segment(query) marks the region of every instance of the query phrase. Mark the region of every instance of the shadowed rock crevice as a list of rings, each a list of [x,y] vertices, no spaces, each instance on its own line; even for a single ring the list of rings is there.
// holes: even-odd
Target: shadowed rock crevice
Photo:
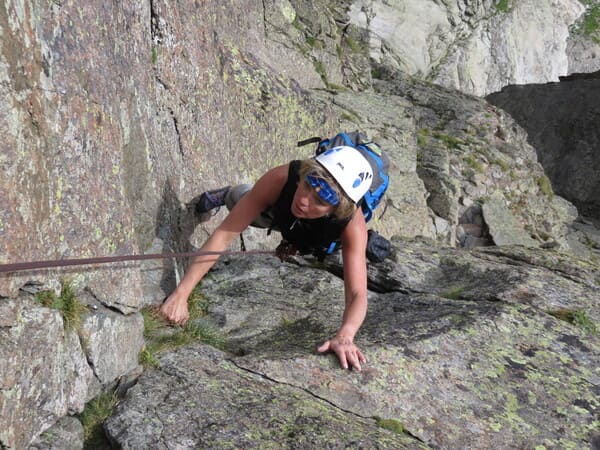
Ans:
[[[182,158],[185,157],[185,152],[182,143],[178,120],[173,110],[169,110],[169,112],[172,118],[174,130],[177,140],[179,152]]]
[[[574,203],[582,215],[600,219],[600,201],[598,195],[600,191],[600,131],[597,125],[600,121],[600,110],[597,100],[600,96],[600,71],[584,76],[563,77],[560,82],[506,87],[499,92],[486,96],[487,100],[508,112],[527,131],[529,143],[536,148],[539,159],[550,179],[555,192]]]

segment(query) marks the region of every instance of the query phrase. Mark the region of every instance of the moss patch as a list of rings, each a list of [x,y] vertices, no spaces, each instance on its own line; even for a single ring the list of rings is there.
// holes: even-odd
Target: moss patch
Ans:
[[[584,35],[591,36],[597,33],[600,29],[600,4],[593,6],[589,8],[584,17],[582,27],[582,31]],[[600,38],[598,38],[593,40],[597,41],[595,42],[600,42]]]
[[[376,424],[381,428],[383,428],[397,434],[403,434],[407,432],[404,426],[400,421],[393,419],[384,419],[379,417],[375,417]]]
[[[594,334],[599,333],[595,324],[587,315],[584,310],[558,309],[554,310],[548,311],[548,315],[549,314],[558,319],[566,322],[576,326],[581,329],[589,333]]]
[[[500,0],[496,3],[495,8],[498,13],[507,13],[511,11],[512,9],[512,4],[511,0]]]
[[[553,191],[551,183],[549,179],[546,175],[543,175],[536,178],[536,183],[538,186],[541,192],[549,198],[552,198],[554,194]]]
[[[461,298],[462,295],[465,290],[465,288],[461,286],[457,286],[449,289],[440,294],[441,297],[453,300],[457,300]]]

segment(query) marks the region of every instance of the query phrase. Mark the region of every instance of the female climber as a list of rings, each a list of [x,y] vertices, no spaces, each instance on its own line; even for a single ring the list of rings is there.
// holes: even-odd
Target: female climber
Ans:
[[[369,188],[373,178],[373,169],[365,157],[356,149],[348,146],[341,146],[330,149],[316,157],[279,166],[267,171],[253,186],[245,185],[205,192],[201,195],[196,207],[197,213],[204,213],[225,204],[231,211],[203,245],[200,251],[223,252],[235,238],[250,225],[279,231],[287,244],[302,254],[310,253],[327,247],[334,241],[341,241],[344,281],[345,307],[340,328],[335,335],[317,348],[319,352],[335,352],[342,367],[360,370],[366,359],[361,351],[354,343],[354,337],[365,319],[367,308],[367,277],[366,262],[367,230],[364,217],[357,205]],[[194,258],[176,289],[167,297],[161,308],[161,312],[169,321],[181,325],[189,319],[187,300],[196,285],[216,262],[214,255],[201,255]]]

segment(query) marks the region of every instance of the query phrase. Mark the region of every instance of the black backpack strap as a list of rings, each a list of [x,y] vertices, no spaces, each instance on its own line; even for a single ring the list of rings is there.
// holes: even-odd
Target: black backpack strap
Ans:
[[[297,147],[301,147],[309,144],[321,142],[323,138],[319,137],[312,137],[298,142],[297,145]]]

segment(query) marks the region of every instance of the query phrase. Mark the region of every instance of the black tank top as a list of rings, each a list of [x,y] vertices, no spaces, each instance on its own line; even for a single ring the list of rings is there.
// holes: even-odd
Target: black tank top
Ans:
[[[351,218],[340,220],[332,216],[327,216],[315,219],[298,219],[291,212],[291,205],[299,180],[300,161],[295,160],[289,163],[288,178],[277,201],[272,207],[273,217],[272,229],[279,230],[285,240],[295,245],[300,253],[304,254],[327,249],[333,242],[338,240]]]

